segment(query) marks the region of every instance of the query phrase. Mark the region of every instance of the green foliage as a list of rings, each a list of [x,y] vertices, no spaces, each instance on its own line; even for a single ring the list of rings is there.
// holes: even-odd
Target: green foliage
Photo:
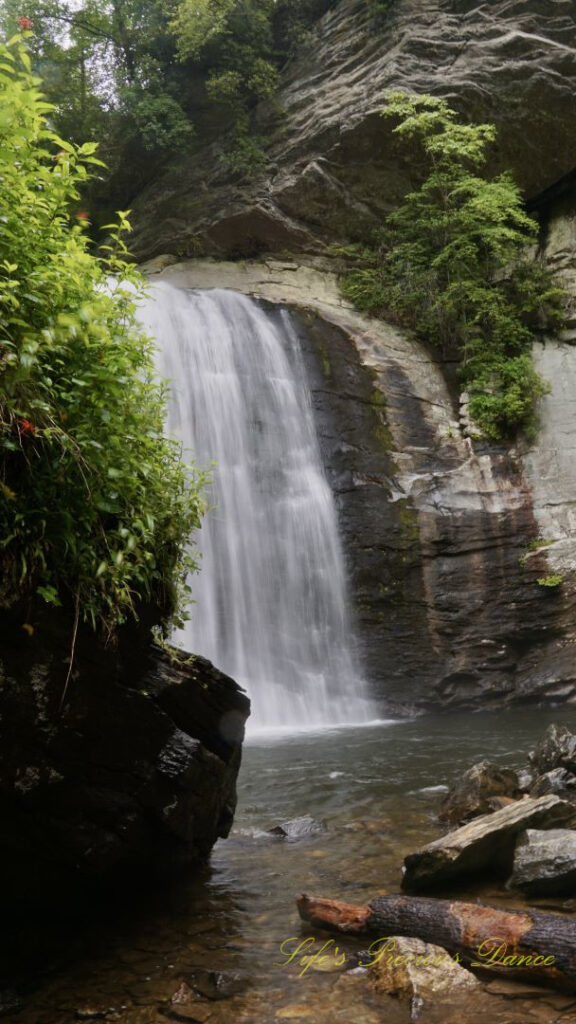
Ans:
[[[371,18],[376,27],[381,27],[387,22],[389,13],[394,1],[395,0],[369,0],[368,7],[368,11]]]
[[[512,436],[519,427],[533,429],[535,400],[547,390],[531,364],[529,347],[539,331],[557,327],[562,318],[561,293],[542,264],[526,255],[528,246],[536,241],[537,225],[523,210],[520,192],[508,173],[489,180],[479,174],[486,161],[486,146],[497,137],[493,124],[459,124],[454,111],[440,98],[391,93],[384,115],[398,120],[395,133],[414,147],[420,161],[423,154],[428,174],[420,187],[406,196],[404,202],[389,218],[376,247],[353,252],[360,264],[346,276],[343,286],[346,295],[361,309],[371,312],[389,311],[421,337],[446,352],[456,347],[461,354],[462,380],[470,395],[470,415],[484,434],[497,440]]]
[[[122,97],[126,118],[125,130],[129,131],[145,152],[158,159],[164,156],[184,151],[189,148],[194,132],[193,127],[180,106],[172,97],[164,93],[155,95],[138,89],[131,89],[124,92]]]
[[[564,581],[564,577],[559,574],[552,574],[538,579],[537,581],[540,586],[547,588],[554,589],[559,587]]]
[[[154,379],[152,343],[143,336],[135,321],[135,302],[141,288],[139,275],[127,265],[122,233],[130,226],[124,213],[118,225],[110,225],[112,242],[104,259],[90,254],[85,233],[85,213],[70,217],[92,169],[100,167],[93,142],[77,147],[59,137],[49,126],[51,107],[42,97],[25,45],[17,38],[0,47],[0,181],[0,561],[2,568],[0,599],[5,606],[18,598],[37,595],[50,604],[74,602],[85,620],[109,632],[137,611],[139,601],[154,600],[165,620],[178,615],[189,558],[185,553],[190,532],[198,526],[203,504],[199,491],[202,477],[190,475],[181,462],[178,446],[163,437],[164,390]]]
[[[237,6],[237,0],[182,0],[176,6],[170,27],[178,42],[178,51],[180,59],[197,58],[205,47],[225,30],[228,18]]]
[[[526,550],[519,558],[519,564],[524,568],[528,560],[529,555],[556,543],[555,540],[538,537],[528,543]]]
[[[274,101],[281,66],[302,42],[311,24],[338,0],[35,0],[29,46],[47,98],[55,106],[51,116],[60,135],[78,144],[96,138],[107,167],[84,193],[96,220],[109,219],[109,211],[126,204],[169,162],[186,154],[193,136],[197,146],[219,139],[224,150],[223,161],[232,173],[254,174],[264,166],[264,147],[252,130],[252,112],[260,100]],[[17,30],[22,11],[21,0],[2,0],[0,7],[0,33],[8,36]]]

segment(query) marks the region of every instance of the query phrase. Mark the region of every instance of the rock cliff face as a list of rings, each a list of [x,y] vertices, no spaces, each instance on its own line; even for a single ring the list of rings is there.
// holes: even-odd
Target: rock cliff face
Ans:
[[[20,609],[0,618],[0,806],[3,823],[0,838],[0,874],[4,904],[12,898],[40,900],[82,889],[87,884],[134,876],[141,870],[150,873],[204,860],[218,837],[228,835],[236,802],[235,784],[249,702],[237,685],[202,658],[182,656],[148,644],[138,630],[126,630],[113,650],[98,644],[92,634],[79,631],[74,667],[64,702],[62,698],[70,649],[71,625],[59,612],[34,618],[34,632]]]
[[[364,0],[342,0],[319,22],[308,47],[285,71],[279,98],[283,117],[262,106],[258,113],[260,131],[269,139],[267,172],[255,181],[228,180],[219,163],[218,146],[198,154],[147,189],[134,205],[135,251],[142,258],[170,254],[152,263],[156,272],[178,257],[211,255],[222,262],[200,259],[164,270],[168,278],[181,286],[235,288],[297,309],[326,467],[338,503],[359,629],[368,673],[390,708],[497,707],[524,701],[576,699],[574,648],[576,473],[573,467],[576,427],[572,398],[576,391],[576,313],[561,340],[539,347],[534,356],[552,389],[542,404],[542,428],[535,445],[507,449],[470,440],[451,365],[440,366],[425,348],[387,325],[362,319],[339,299],[336,282],[321,254],[327,242],[362,238],[419,178],[415,156],[398,145],[381,113],[388,88],[444,95],[464,116],[496,122],[500,136],[491,156],[493,172],[509,167],[542,217],[548,258],[576,294],[576,259],[574,154],[576,150],[576,38],[572,0],[428,0],[392,0],[382,27],[376,29]]]
[[[533,448],[509,450],[471,441],[461,419],[458,398],[446,381],[451,375],[417,342],[386,324],[361,317],[340,298],[335,278],[319,264],[314,268],[281,261],[234,263],[194,261],[161,269],[162,277],[181,287],[231,287],[294,309],[308,366],[324,461],[338,506],[365,666],[378,696],[391,711],[459,707],[497,707],[525,702],[576,699],[576,673],[574,669],[576,574],[574,529],[576,482],[572,453],[576,440],[576,424],[570,396],[576,393],[576,348],[556,341],[535,354],[553,391],[542,403],[542,429]],[[564,581],[557,587],[537,583],[559,574]],[[148,269],[159,269],[165,261],[158,261]]]
[[[148,188],[133,205],[134,251],[142,259],[167,251],[181,257],[208,254],[237,257],[267,252],[318,252],[326,241],[359,237],[391,209],[419,175],[417,162],[404,147],[399,148],[381,112],[387,89],[400,89],[444,95],[464,116],[495,122],[501,131],[492,155],[492,170],[511,169],[529,197],[535,196],[573,169],[576,144],[576,35],[572,0],[425,0],[392,0],[385,23],[376,29],[365,0],[342,0],[320,20],[305,51],[285,70],[278,100],[282,116],[264,106],[258,113],[258,130],[269,140],[267,173],[251,183],[230,181],[219,162],[219,146],[198,152]]]

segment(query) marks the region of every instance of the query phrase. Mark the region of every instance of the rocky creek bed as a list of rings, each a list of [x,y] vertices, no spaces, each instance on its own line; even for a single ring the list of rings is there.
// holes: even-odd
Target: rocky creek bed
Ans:
[[[356,1024],[408,1022],[411,1018],[427,1022],[494,1020],[500,1024],[534,1021],[576,1022],[576,997],[505,976],[487,977],[446,1006],[411,1005],[410,1000],[392,998],[371,982],[364,972],[304,969],[289,953],[308,938],[317,950],[330,936],[300,923],[293,898],[304,890],[361,905],[384,893],[400,893],[403,857],[446,833],[437,816],[447,785],[452,786],[469,766],[485,758],[506,767],[520,764],[552,721],[576,729],[576,710],[548,711],[432,717],[348,731],[262,739],[246,745],[239,787],[239,810],[230,839],[216,845],[209,868],[193,882],[161,890],[154,884],[140,893],[138,905],[121,910],[101,907],[98,917],[38,922],[28,918],[5,939],[2,1005],[5,1019],[31,1024],[63,1024],[77,1020],[121,1021],[125,1024],[160,1024],[167,1021],[252,1022],[256,1024],[292,1019],[315,1022],[352,1021]],[[486,901],[508,910],[527,906],[526,898],[483,874],[466,877],[458,894],[460,899]],[[269,835],[266,830],[305,812],[326,822],[326,829],[298,841]],[[567,894],[530,896],[532,908],[572,917],[576,902]],[[339,936],[337,945],[349,968],[366,944],[366,937]],[[454,894],[437,890],[435,896]]]

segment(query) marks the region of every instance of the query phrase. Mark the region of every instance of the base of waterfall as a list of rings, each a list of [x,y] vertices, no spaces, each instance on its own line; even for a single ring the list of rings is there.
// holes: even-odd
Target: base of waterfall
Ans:
[[[244,746],[271,743],[282,740],[289,742],[292,739],[298,739],[304,736],[322,736],[329,733],[348,732],[365,729],[399,725],[399,719],[377,718],[367,718],[366,720],[342,722],[329,722],[321,724],[299,725],[277,725],[247,726]]]

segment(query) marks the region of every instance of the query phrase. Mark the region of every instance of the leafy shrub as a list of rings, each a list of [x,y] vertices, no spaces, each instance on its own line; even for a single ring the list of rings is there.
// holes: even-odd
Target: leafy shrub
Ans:
[[[203,504],[199,491],[202,479],[184,469],[178,446],[164,437],[164,388],[155,381],[152,346],[135,321],[135,301],[141,288],[139,275],[127,265],[121,232],[129,226],[124,213],[112,231],[113,241],[103,259],[90,254],[85,234],[86,214],[70,215],[92,166],[98,166],[93,142],[76,147],[58,137],[49,126],[50,105],[44,101],[24,43],[17,38],[0,47],[0,375],[0,600],[5,606],[19,598],[38,595],[51,604],[74,602],[83,619],[109,632],[137,611],[139,601],[155,601],[164,620],[179,615],[186,571],[191,564],[186,552],[190,532],[198,526]]]
[[[540,586],[547,588],[554,589],[560,586],[564,581],[564,577],[559,574],[552,574],[538,579],[537,581]]]
[[[496,138],[496,128],[488,124],[463,125],[443,99],[392,92],[384,115],[399,120],[394,132],[414,145],[419,159],[423,153],[429,174],[418,190],[409,193],[400,207],[390,215],[376,245],[353,253],[360,265],[345,277],[342,290],[359,308],[371,312],[392,312],[399,321],[413,328],[417,335],[445,352],[455,347],[461,352],[461,377],[470,395],[470,414],[482,433],[497,440],[512,436],[518,428],[534,429],[534,401],[547,390],[532,365],[528,349],[541,329],[557,327],[562,319],[561,294],[544,265],[526,255],[528,245],[536,241],[537,225],[524,211],[520,192],[508,173],[489,180],[479,174],[486,161],[486,146]]]
[[[160,158],[178,153],[189,146],[195,130],[179,103],[172,97],[163,93],[152,95],[140,90],[133,89],[124,91],[124,110],[126,117],[124,132],[134,136],[145,152],[153,157]]]

